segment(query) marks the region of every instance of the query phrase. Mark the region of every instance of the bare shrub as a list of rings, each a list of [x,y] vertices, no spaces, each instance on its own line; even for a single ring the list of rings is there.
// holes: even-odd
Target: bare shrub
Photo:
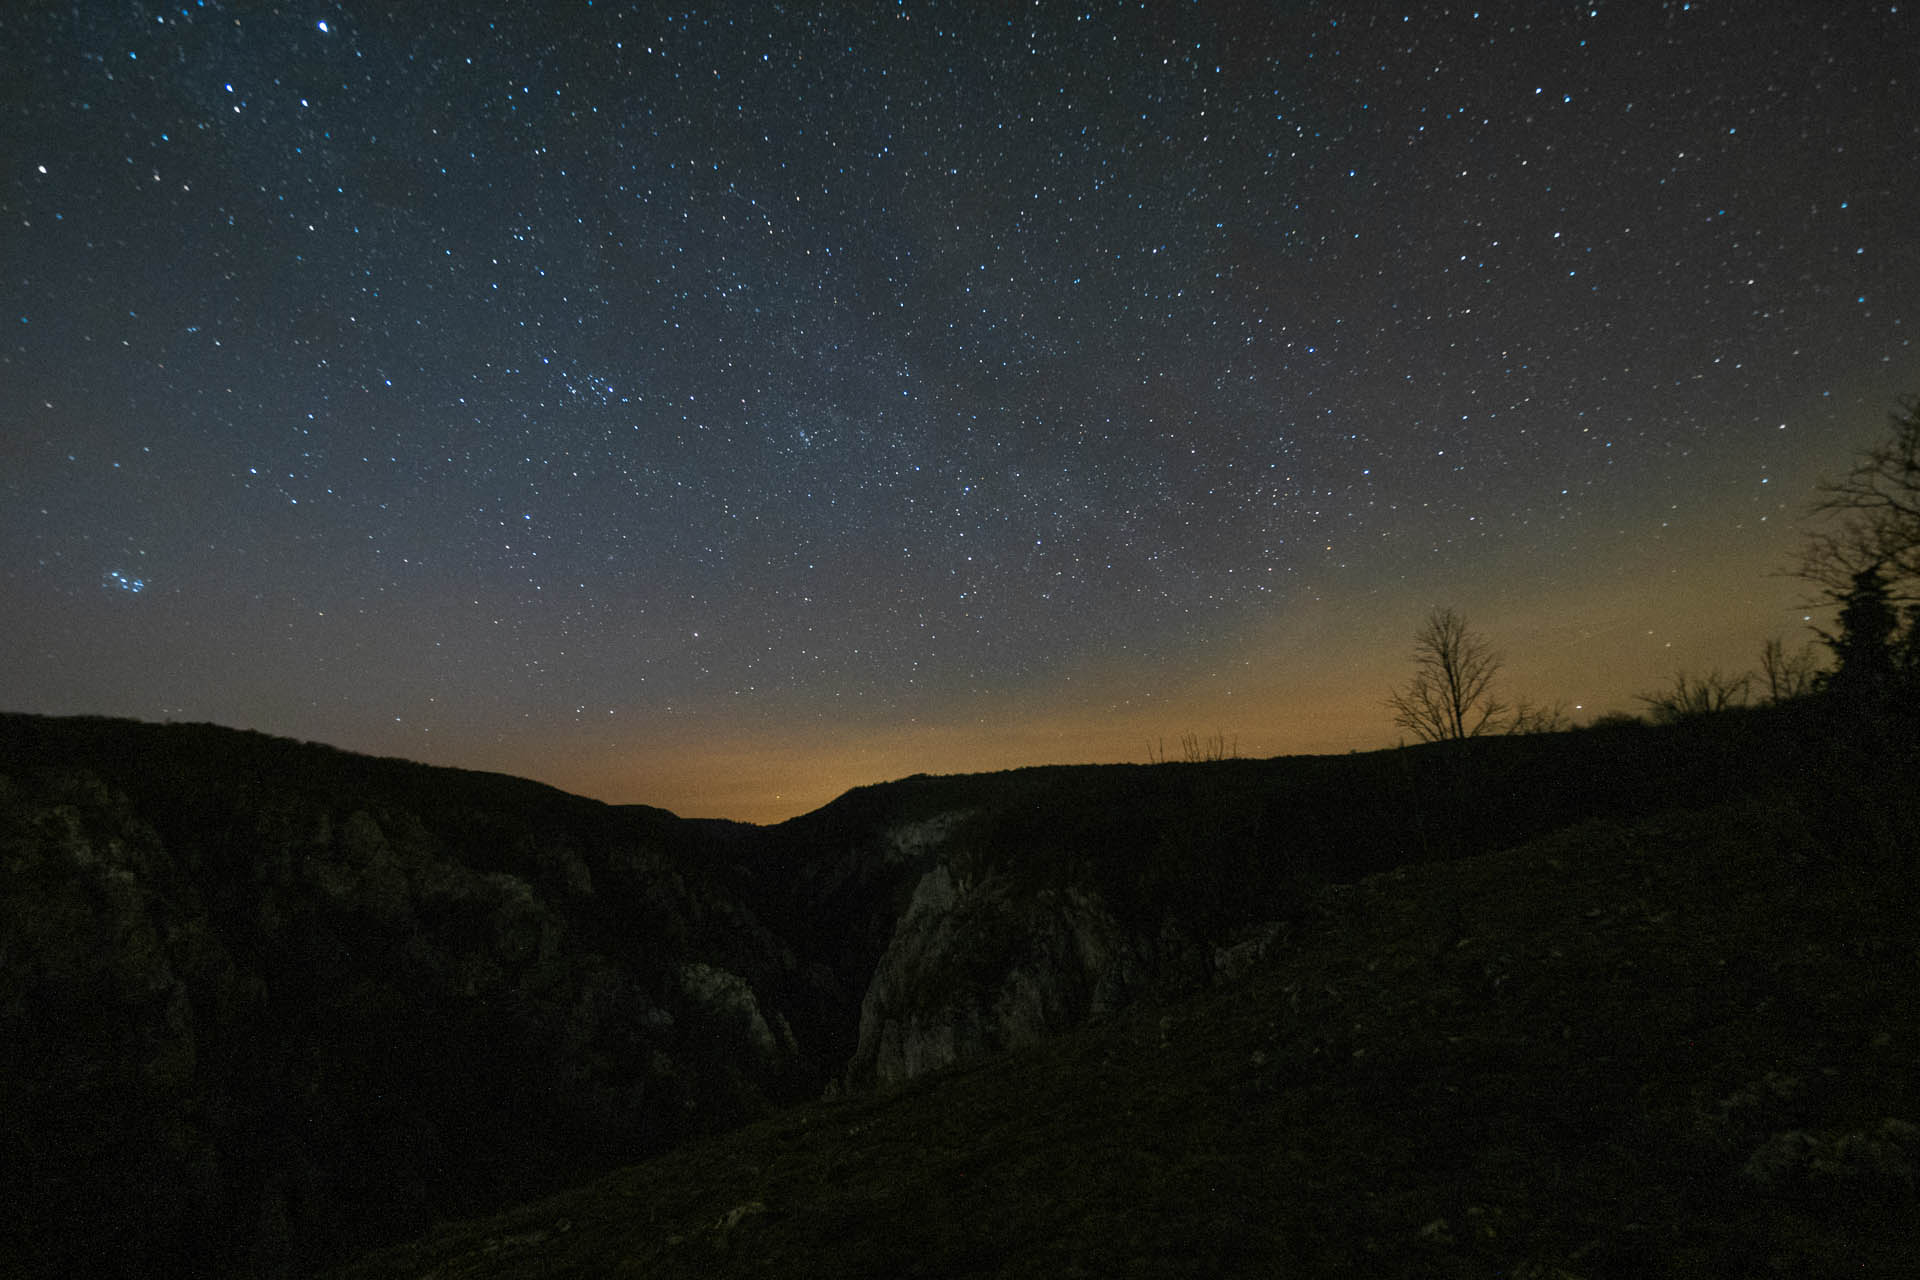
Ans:
[[[1703,676],[1693,677],[1683,671],[1676,673],[1668,689],[1636,695],[1636,700],[1645,703],[1654,721],[1668,723],[1687,718],[1724,711],[1747,704],[1755,677],[1749,671],[1728,677],[1716,669]]]

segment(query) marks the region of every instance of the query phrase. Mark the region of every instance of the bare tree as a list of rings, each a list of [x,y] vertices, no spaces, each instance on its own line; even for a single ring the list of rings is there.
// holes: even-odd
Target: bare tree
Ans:
[[[1636,695],[1638,701],[1645,703],[1656,722],[1670,722],[1746,705],[1753,681],[1751,672],[1728,677],[1716,669],[1701,677],[1691,677],[1683,671],[1676,674],[1670,687],[1664,690]]]
[[[1182,733],[1181,742],[1184,761],[1190,763],[1215,762],[1239,758],[1236,735],[1230,745],[1223,732],[1218,732],[1210,738],[1204,739],[1192,732]],[[1148,742],[1149,764],[1165,764],[1171,760],[1162,737],[1157,744]]]
[[[1763,649],[1761,674],[1766,685],[1768,701],[1775,703],[1786,702],[1813,692],[1820,670],[1819,661],[1810,642],[1791,654],[1785,650],[1783,640],[1777,637],[1765,641]]]
[[[1197,734],[1190,732],[1182,734],[1182,746],[1184,759],[1189,762],[1215,762],[1239,758],[1236,736],[1230,745],[1224,733],[1217,730],[1214,736],[1203,740]]]
[[[1491,685],[1502,664],[1502,658],[1481,638],[1468,630],[1464,619],[1451,608],[1435,608],[1416,634],[1414,656],[1416,675],[1406,690],[1392,692],[1387,699],[1395,723],[1425,741],[1462,739],[1500,730],[1507,706],[1492,695]]]
[[[1560,732],[1571,727],[1571,720],[1564,699],[1545,704],[1536,704],[1523,696],[1516,703],[1504,729],[1511,734],[1524,734]]]
[[[1846,596],[1861,573],[1879,567],[1887,579],[1892,600],[1920,599],[1920,396],[1901,399],[1890,416],[1888,437],[1860,453],[1850,472],[1839,481],[1822,481],[1810,514],[1826,525],[1810,532],[1796,575],[1817,585],[1827,600],[1837,602]]]

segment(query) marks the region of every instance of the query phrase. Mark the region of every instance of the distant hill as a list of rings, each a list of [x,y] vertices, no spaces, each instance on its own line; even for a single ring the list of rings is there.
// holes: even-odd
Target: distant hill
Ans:
[[[951,1272],[977,1247],[1036,1273],[1067,1255],[998,1244],[974,1209],[1018,1225],[1023,1209],[977,1198],[962,1169],[1049,1169],[1019,1133],[1066,1135],[1021,1102],[1058,1096],[1090,1055],[1130,1054],[1162,1024],[1201,1026],[1195,1088],[1227,1068],[1206,1045],[1260,1022],[1265,1061],[1350,1062],[1311,1050],[1353,1012],[1274,974],[1370,962],[1341,940],[1400,925],[1341,914],[1357,900],[1419,924],[1434,972],[1394,963],[1375,997],[1413,1021],[1420,985],[1445,979],[1452,1013],[1483,1035],[1491,1009],[1433,931],[1514,957],[1564,912],[1544,887],[1685,854],[1684,894],[1731,893],[1727,928],[1786,938],[1795,901],[1824,904],[1795,925],[1857,985],[1841,932],[1872,935],[1912,867],[1913,807],[1879,802],[1910,761],[1806,705],[1703,719],[1342,756],[1144,766],[1053,767],[881,783],[776,827],[685,821],[657,808],[606,806],[523,780],[380,759],[205,725],[0,715],[0,1202],[14,1207],[0,1246],[0,1274],[300,1273],[455,1218],[486,1214],[652,1156],[605,1186],[642,1187],[656,1236],[614,1238],[543,1224],[528,1252],[454,1234],[455,1274],[528,1274],[565,1254],[592,1275],[631,1255],[671,1273],[715,1270],[727,1241],[836,1214],[863,1238],[880,1230],[894,1188],[918,1188],[959,1216],[929,1229]],[[951,1129],[934,1163],[887,1165],[867,1144],[809,1141],[822,1187],[755,1193],[700,1219],[735,1183],[686,1165],[770,1139],[831,1115],[919,1125],[923,1106],[994,1118],[971,1148]],[[1624,1033],[1643,1009],[1618,969],[1567,972],[1552,956],[1566,1044]],[[1912,947],[1875,953],[1861,1001],[1911,1063],[1912,1010],[1887,1004]],[[1149,1089],[1169,1108],[1159,1143],[1212,1104],[1152,1070],[1113,1089]],[[1907,1139],[1839,1111],[1809,1142],[1873,1143],[1897,1171]],[[775,1232],[776,1273],[839,1273],[880,1256],[818,1254]],[[1702,947],[1694,906],[1680,930],[1607,933],[1604,947]],[[872,1201],[849,1205],[830,1170],[841,1159],[873,1172]],[[1145,1143],[1157,1122],[1128,1094],[1114,1132]],[[1894,1122],[1920,1122],[1907,1095],[1863,1086]],[[1748,901],[1727,868],[1753,860],[1766,890]],[[1360,1074],[1341,1097],[1397,1115]],[[1472,1234],[1460,1206],[1424,1239]],[[1628,1046],[1620,1069],[1649,1070],[1655,1049]],[[1153,1203],[1151,1188],[1121,1183],[1100,1194]],[[1287,1097],[1297,1062],[1256,1092]],[[1410,1071],[1433,1049],[1394,1039]],[[1583,1031],[1572,1013],[1596,1001],[1608,1010]],[[1785,1051],[1762,1018],[1753,1043]],[[1516,1058],[1522,1077],[1560,1058]],[[1099,1163],[1109,1140],[1079,1128]],[[1354,1152],[1351,1177],[1384,1153]],[[1638,894],[1659,916],[1655,876]]]

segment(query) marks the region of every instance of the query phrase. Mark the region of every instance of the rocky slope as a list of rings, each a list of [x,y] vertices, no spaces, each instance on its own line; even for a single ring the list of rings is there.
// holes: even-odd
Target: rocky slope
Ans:
[[[203,727],[5,718],[0,761],[0,1204],[7,1205],[0,1273],[40,1275],[279,1269],[416,1230],[438,1216],[527,1194],[816,1092],[837,1064],[810,1058],[793,1024],[843,1019],[856,996],[807,968],[707,871],[719,833],[657,811],[612,809],[515,780],[435,770]]]
[[[1808,755],[1806,727],[1782,715],[1357,756],[1154,766],[1056,767],[862,787],[821,810],[773,829],[682,821],[657,809],[609,807],[515,779],[413,765],[209,727],[0,715],[0,1202],[13,1206],[0,1242],[0,1273],[25,1274],[294,1271],[734,1126],[795,1100],[899,1084],[1228,983],[1290,939],[1332,882],[1510,847],[1582,821],[1765,795],[1860,773]],[[1823,822],[1845,788],[1836,782],[1807,803]]]
[[[1781,797],[1572,826],[1515,848],[1316,889],[1292,928],[1237,980],[1176,1001],[1149,996],[1099,1023],[921,1076],[902,1087],[807,1104],[499,1215],[451,1225],[343,1269],[337,1280],[785,1276],[1357,1276],[1591,1280],[1611,1276],[1911,1277],[1920,1191],[1920,953],[1914,942],[1913,807],[1893,829]]]
[[[838,985],[861,991],[857,1021],[818,1029],[844,1067],[837,1084],[853,1089],[897,1084],[918,1074],[1021,1045],[1110,1014],[1141,997],[1191,994],[1235,977],[1281,936],[1314,887],[1388,868],[1454,859],[1513,845],[1580,820],[1769,792],[1806,772],[1802,727],[1788,716],[1753,716],[1704,725],[1473,742],[1465,752],[1428,748],[1359,756],[1143,766],[1047,767],[968,777],[918,778],[862,789],[733,851],[735,886],[799,951],[830,967]]]

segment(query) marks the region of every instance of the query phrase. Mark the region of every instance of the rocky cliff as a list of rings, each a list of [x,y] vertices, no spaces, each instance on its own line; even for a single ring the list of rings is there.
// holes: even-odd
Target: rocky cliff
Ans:
[[[686,821],[647,807],[609,807],[516,779],[414,765],[204,726],[0,715],[0,1205],[8,1205],[0,1274],[285,1273],[566,1183],[820,1092],[880,1088],[1107,1017],[1144,995],[1190,992],[1233,979],[1295,925],[1315,885],[1505,847],[1578,820],[1774,789],[1796,772],[1792,732],[1750,717],[1707,730],[1475,743],[1469,749],[1200,765],[1056,767],[868,786],[778,828]]]
[[[856,993],[827,988],[712,875],[714,835],[656,811],[611,809],[517,781],[381,761],[199,726],[141,726],[7,717],[0,773],[0,1199],[8,1207],[0,1270],[10,1275],[241,1270],[270,1273],[361,1247],[487,1203],[499,1203],[815,1093],[837,1064],[810,1057],[792,1027],[850,1007]]]
[[[1081,1023],[1106,1018],[1148,991],[1160,996],[1234,978],[1283,930],[1278,920],[1243,927],[1216,941],[1193,938],[1171,917],[1132,926],[1122,923],[1096,890],[1077,884],[1023,891],[1016,877],[992,871],[976,884],[941,860],[921,875],[872,974],[861,1003],[856,1047],[845,1074],[846,1087],[889,1086],[932,1070],[1033,1043]]]

